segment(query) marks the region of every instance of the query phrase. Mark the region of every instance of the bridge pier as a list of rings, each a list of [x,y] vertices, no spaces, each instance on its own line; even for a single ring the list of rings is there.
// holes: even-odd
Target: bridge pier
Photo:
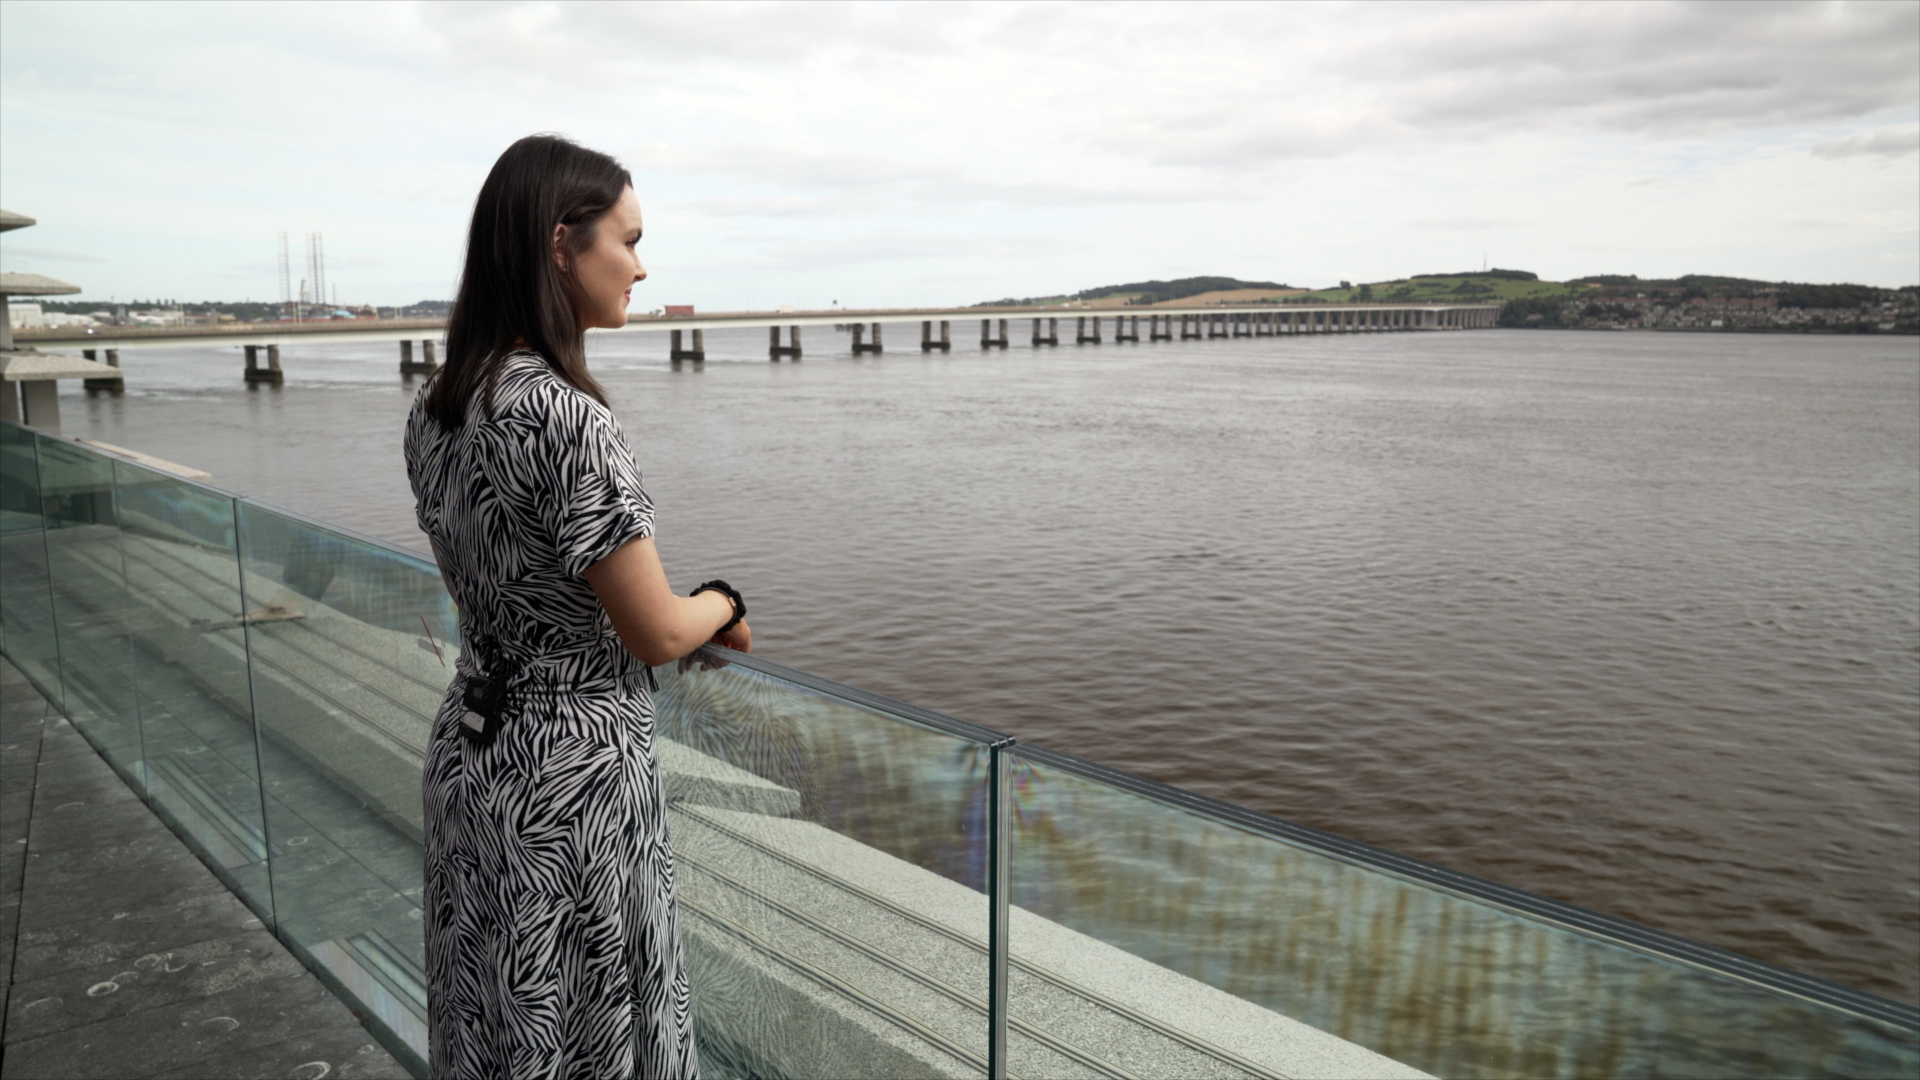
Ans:
[[[857,323],[852,324],[852,352],[856,356],[868,353],[875,354],[883,354],[882,323],[874,322],[871,326],[873,339],[871,343],[864,342],[863,337],[867,328],[865,324]]]
[[[83,381],[83,386],[90,396],[94,393],[105,391],[117,394],[125,391],[124,378],[119,376],[88,378]],[[107,365],[116,368],[120,367],[119,352],[118,348],[105,349],[105,361]],[[82,349],[83,359],[94,360],[96,349]]]
[[[798,361],[802,356],[800,326],[794,325],[789,327],[790,344],[783,346],[780,342],[780,328],[776,325],[769,327],[769,362],[777,362],[783,355]]]
[[[1172,340],[1172,316],[1165,316],[1165,329],[1162,328],[1162,316],[1158,315],[1150,315],[1149,342],[1168,340]]]
[[[932,320],[922,320],[922,331],[921,352],[926,353],[937,349],[943,352],[951,352],[951,343],[949,335],[949,320],[940,320],[940,336],[937,342],[932,337]],[[876,328],[876,341],[878,336]]]
[[[1115,335],[1114,339],[1116,343],[1139,343],[1139,336],[1138,315],[1133,316],[1115,316]],[[1125,329],[1126,321],[1131,318],[1131,333]]]
[[[417,363],[413,359],[412,340],[403,340],[399,342],[399,371],[404,377],[416,374],[432,374],[438,367],[435,355],[435,343],[429,339],[423,339],[421,343],[422,349],[422,361]]]
[[[1197,323],[1198,316],[1190,314],[1184,314],[1180,316],[1181,321],[1180,340],[1197,340],[1203,337]]]
[[[677,363],[687,360],[703,363],[705,359],[704,332],[700,329],[691,330],[692,348],[683,348],[683,330],[675,329],[670,332],[670,363]]]
[[[1032,346],[1037,347],[1042,345],[1058,346],[1058,339],[1057,318],[1051,317],[1046,318],[1048,326],[1047,335],[1041,336],[1041,318],[1036,317],[1032,321]]]
[[[1209,313],[1205,316],[1206,324],[1206,335],[1207,339],[1224,338],[1229,337],[1225,324],[1225,316],[1220,313]]]
[[[1235,313],[1229,317],[1229,328],[1231,338],[1252,337],[1251,316],[1245,313]]]
[[[279,344],[265,346],[266,354],[266,367],[260,367],[258,361],[258,351],[263,347],[256,345],[248,345],[244,347],[246,362],[244,380],[249,385],[261,383],[278,386],[283,385],[284,375],[281,365]]]
[[[981,319],[981,348],[985,350],[996,347],[1005,350],[1008,346],[1008,319],[998,319],[998,328],[999,334],[996,339],[992,334],[992,319]]]
[[[1092,325],[1092,332],[1090,336],[1087,332],[1088,316],[1077,316],[1076,344],[1102,344],[1101,329],[1101,317],[1096,315],[1091,317]]]

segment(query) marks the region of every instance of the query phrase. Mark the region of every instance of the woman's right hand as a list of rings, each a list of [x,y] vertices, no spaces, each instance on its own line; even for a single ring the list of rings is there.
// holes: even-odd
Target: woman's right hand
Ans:
[[[745,653],[751,652],[751,632],[747,622],[743,619],[730,629],[714,635],[710,643]]]
[[[716,633],[708,643],[743,652],[751,652],[751,630],[743,619],[731,629],[723,633]],[[721,670],[729,665],[725,660],[696,651],[678,660],[678,671],[683,674],[696,667],[704,671]]]

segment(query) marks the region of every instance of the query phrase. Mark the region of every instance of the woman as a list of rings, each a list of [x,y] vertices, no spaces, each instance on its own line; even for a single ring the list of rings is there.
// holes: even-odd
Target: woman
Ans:
[[[439,1077],[693,1077],[698,1071],[662,794],[653,752],[650,670],[712,641],[745,651],[751,639],[738,593],[712,581],[685,598],[672,593],[654,546],[652,510],[630,450],[583,358],[584,329],[625,326],[632,287],[647,276],[636,254],[643,220],[628,174],[616,160],[543,134],[516,141],[497,161],[476,199],[462,281],[448,322],[446,366],[425,386],[407,422],[406,459],[419,517],[462,617],[460,670],[435,720],[425,767],[425,919],[432,1075]]]

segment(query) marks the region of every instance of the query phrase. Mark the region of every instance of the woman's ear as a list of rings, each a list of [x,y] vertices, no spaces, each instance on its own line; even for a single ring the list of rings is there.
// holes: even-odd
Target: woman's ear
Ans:
[[[557,224],[553,235],[552,246],[552,255],[556,269],[563,273],[568,271],[565,245],[568,229],[566,224]]]

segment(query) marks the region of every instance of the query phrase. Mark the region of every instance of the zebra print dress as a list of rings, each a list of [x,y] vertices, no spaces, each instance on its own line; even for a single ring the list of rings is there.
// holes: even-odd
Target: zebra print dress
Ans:
[[[405,458],[419,516],[461,615],[463,648],[457,676],[434,722],[424,773],[426,948],[432,1076],[465,1078],[694,1077],[698,1068],[661,783],[654,756],[650,672],[622,646],[582,572],[630,539],[652,535],[652,507],[618,423],[606,408],[561,381],[538,355],[522,352],[503,361],[491,420],[475,401],[462,428],[448,433],[415,400],[405,435]],[[461,734],[461,691],[477,667],[477,642],[520,660],[505,725],[490,745],[474,744]]]

